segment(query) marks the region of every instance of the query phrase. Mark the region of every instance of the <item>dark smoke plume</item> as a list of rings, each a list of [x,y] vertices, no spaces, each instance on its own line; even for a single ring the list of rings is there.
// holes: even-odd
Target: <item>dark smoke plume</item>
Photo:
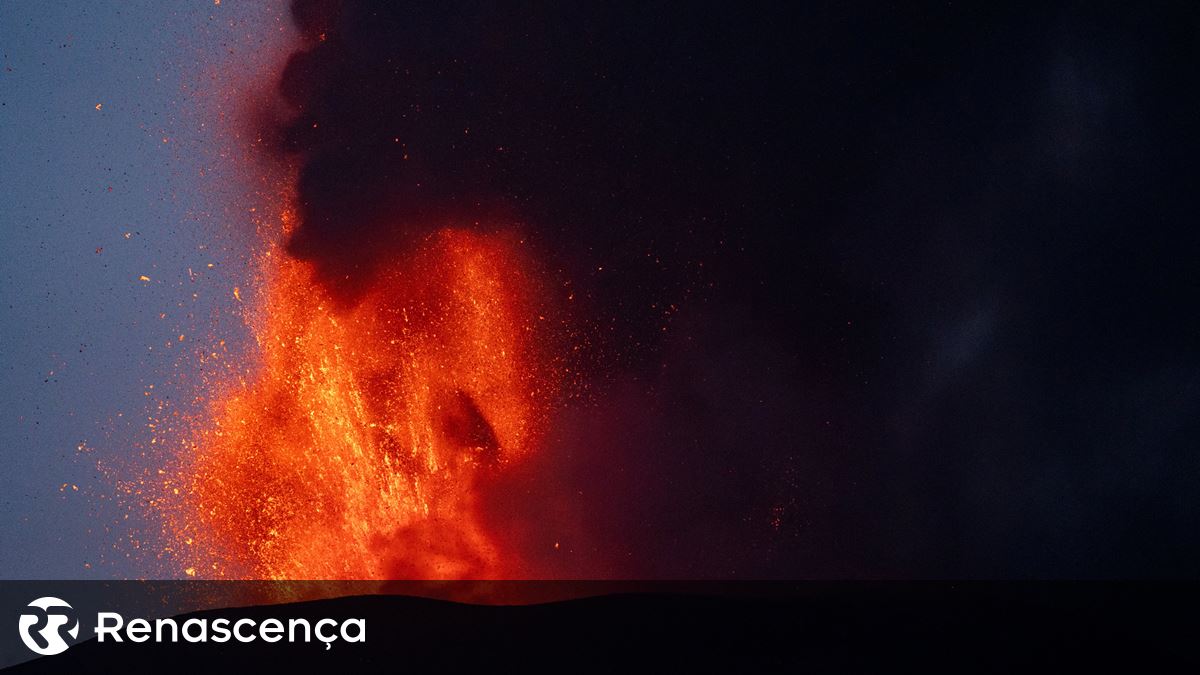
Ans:
[[[376,268],[434,227],[520,225],[542,253],[553,278],[581,302],[603,380],[595,406],[565,413],[553,433],[559,452],[538,456],[521,489],[496,496],[496,512],[528,526],[528,541],[558,573],[666,576],[1096,576],[1193,574],[1200,559],[1200,511],[1194,498],[1200,366],[1196,351],[1197,243],[1185,138],[1195,138],[1195,11],[1186,4],[1119,9],[1084,3],[1052,8],[973,8],[951,4],[846,7],[843,3],[778,3],[765,7],[707,3],[418,3],[300,0],[292,9],[305,41],[286,68],[280,89],[296,115],[280,134],[283,150],[300,159],[300,223],[288,250],[313,263],[338,299],[351,304]],[[547,545],[578,524],[588,540]]]
[[[713,24],[672,29],[669,16],[650,9],[631,23],[628,12],[571,3],[504,7],[454,2],[423,6],[404,3],[301,1],[292,7],[305,44],[287,63],[280,90],[296,114],[280,133],[284,149],[302,158],[299,186],[300,226],[288,247],[295,256],[315,262],[323,279],[343,300],[352,301],[378,264],[432,229],[447,225],[492,227],[518,223],[580,268],[620,260],[633,283],[647,271],[646,252],[663,253],[680,244],[672,234],[704,227],[697,215],[715,175],[726,171],[710,158],[723,146],[721,120],[704,119],[705,93],[714,89],[704,70],[680,70],[680,62],[719,44]],[[694,249],[711,244],[709,235]]]

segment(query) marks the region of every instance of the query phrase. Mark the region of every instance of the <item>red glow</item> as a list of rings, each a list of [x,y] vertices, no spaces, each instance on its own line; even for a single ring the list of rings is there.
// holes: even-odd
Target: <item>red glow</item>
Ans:
[[[182,479],[183,497],[168,517],[192,576],[286,579],[501,578],[518,574],[517,554],[484,530],[477,497],[479,486],[533,449],[558,389],[546,355],[545,310],[522,243],[513,236],[445,228],[433,234],[378,275],[363,298],[351,309],[339,309],[313,277],[310,266],[270,248],[266,254],[258,318],[252,322],[262,364],[250,381],[232,385],[213,403],[212,422],[196,434]]]

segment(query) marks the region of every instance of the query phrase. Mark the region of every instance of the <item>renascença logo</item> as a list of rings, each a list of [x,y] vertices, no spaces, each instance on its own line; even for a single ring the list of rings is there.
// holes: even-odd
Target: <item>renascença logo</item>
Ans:
[[[339,621],[331,618],[322,618],[313,622],[305,618],[263,619],[218,617],[213,619],[195,617],[182,620],[182,624],[171,618],[135,618],[128,621],[118,612],[97,612],[95,626],[96,642],[157,642],[224,643],[232,641],[247,643],[259,640],[269,643],[285,641],[289,643],[318,641],[329,650],[336,641],[365,643],[366,639],[366,619],[350,618]],[[20,616],[19,630],[22,640],[29,649],[40,655],[55,655],[66,651],[79,636],[80,623],[71,605],[61,599],[47,596],[35,600],[27,606],[35,611],[27,611]]]
[[[55,655],[66,651],[79,635],[79,622],[71,605],[60,599],[48,596],[39,598],[29,603],[28,607],[35,611],[22,613],[19,619],[19,630],[21,639],[29,649],[40,655]]]

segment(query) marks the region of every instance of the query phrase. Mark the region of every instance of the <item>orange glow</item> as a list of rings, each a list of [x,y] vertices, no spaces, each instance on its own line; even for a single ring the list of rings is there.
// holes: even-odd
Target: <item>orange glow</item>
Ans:
[[[498,578],[518,576],[521,562],[483,527],[477,496],[479,486],[534,449],[557,391],[544,347],[545,306],[522,243],[516,237],[448,228],[435,232],[377,276],[366,294],[352,308],[339,308],[315,280],[310,266],[271,247],[263,257],[265,279],[252,294],[238,293],[259,311],[252,323],[261,361],[246,382],[230,383],[212,405],[211,420],[193,436],[180,477],[185,500],[168,508],[167,519],[188,576],[283,579]]]

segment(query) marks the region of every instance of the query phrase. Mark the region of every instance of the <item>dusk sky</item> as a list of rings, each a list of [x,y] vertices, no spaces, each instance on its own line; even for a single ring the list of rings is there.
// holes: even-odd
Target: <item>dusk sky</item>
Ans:
[[[161,3],[17,2],[0,4],[0,46],[4,55],[0,78],[0,181],[5,196],[0,201],[0,294],[4,317],[0,321],[0,449],[4,461],[0,474],[0,577],[49,578],[153,576],[152,566],[129,559],[127,514],[136,521],[142,512],[115,503],[115,478],[130,478],[145,464],[140,455],[151,439],[146,426],[150,385],[167,398],[179,384],[175,363],[188,360],[187,334],[200,329],[226,333],[234,344],[242,336],[238,319],[228,319],[234,301],[230,294],[246,254],[230,254],[237,233],[222,197],[231,189],[215,152],[214,125],[200,128],[211,108],[195,91],[227,57],[279,36],[274,17],[241,3]],[[100,461],[115,467],[111,477],[97,471]]]

